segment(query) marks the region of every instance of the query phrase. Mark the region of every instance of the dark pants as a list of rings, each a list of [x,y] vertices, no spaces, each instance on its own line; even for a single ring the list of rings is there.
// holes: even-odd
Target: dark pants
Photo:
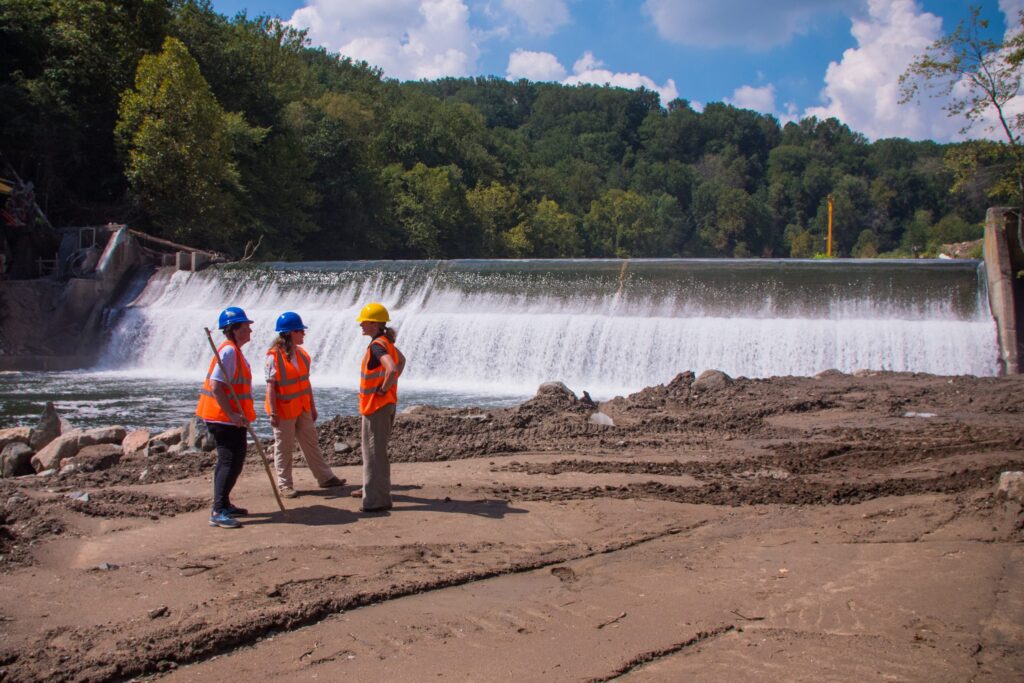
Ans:
[[[217,461],[215,465],[213,481],[213,504],[212,509],[213,515],[230,506],[230,494],[243,468],[246,453],[247,439],[247,430],[243,427],[210,422],[206,422],[208,429],[216,444]]]

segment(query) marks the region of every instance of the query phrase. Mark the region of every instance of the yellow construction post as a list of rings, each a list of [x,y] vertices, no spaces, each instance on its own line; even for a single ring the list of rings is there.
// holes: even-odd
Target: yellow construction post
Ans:
[[[833,214],[833,198],[830,193],[827,198],[828,204],[828,227],[827,250],[827,256],[831,258],[832,256],[832,236]]]

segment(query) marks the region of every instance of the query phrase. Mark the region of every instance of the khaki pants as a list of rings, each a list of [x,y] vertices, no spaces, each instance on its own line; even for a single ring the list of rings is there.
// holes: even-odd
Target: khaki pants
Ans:
[[[391,433],[396,411],[396,405],[392,403],[381,408],[369,415],[362,416],[361,431],[363,474],[362,510],[386,509],[392,506],[391,494],[390,467],[387,452],[388,441]]]
[[[279,488],[286,487],[293,489],[292,466],[296,440],[311,472],[320,485],[335,476],[324,460],[318,444],[315,424],[310,413],[306,411],[294,419],[278,420],[278,426],[272,430],[275,438],[274,453],[274,465],[277,476],[277,484]]]

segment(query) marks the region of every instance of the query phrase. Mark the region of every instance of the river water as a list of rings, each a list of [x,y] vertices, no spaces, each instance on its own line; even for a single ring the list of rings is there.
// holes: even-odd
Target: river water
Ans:
[[[631,260],[448,261],[291,263],[214,267],[199,273],[158,270],[135,299],[109,313],[110,336],[97,367],[82,372],[0,374],[0,414],[5,425],[34,422],[45,400],[53,400],[75,425],[120,424],[158,428],[179,424],[190,416],[211,355],[203,327],[214,327],[221,308],[239,305],[255,320],[253,340],[244,350],[254,366],[257,394],[262,396],[262,356],[273,338],[274,320],[285,309],[299,312],[309,328],[305,346],[314,358],[312,378],[321,415],[354,414],[358,364],[367,343],[354,319],[364,303],[379,300],[389,308],[409,365],[401,383],[401,403],[483,407],[514,404],[533,394],[540,383],[556,379],[599,400],[668,381],[679,371],[715,368],[734,376],[812,375],[824,369],[871,369],[985,376],[998,372],[996,328],[988,308],[981,263],[974,261],[903,261],[685,260]],[[262,414],[258,431],[269,431]]]

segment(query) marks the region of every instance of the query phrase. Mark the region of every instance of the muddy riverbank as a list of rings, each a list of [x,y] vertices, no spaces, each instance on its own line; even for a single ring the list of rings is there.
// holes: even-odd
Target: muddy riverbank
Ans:
[[[608,680],[619,675],[644,680],[802,679],[1013,680],[1024,674],[1024,519],[1019,502],[994,495],[1000,472],[1024,469],[1024,377],[980,378],[882,373],[754,380],[684,374],[669,383],[597,405],[550,384],[521,406],[488,410],[410,407],[398,417],[393,445],[395,508],[387,514],[362,515],[350,492],[359,479],[356,418],[338,417],[320,424],[321,445],[349,485],[340,490],[317,490],[307,470],[297,470],[300,497],[279,513],[262,467],[252,453],[235,498],[251,512],[239,531],[206,526],[212,455],[187,453],[169,457],[126,456],[110,469],[0,481],[0,680],[117,680],[143,676],[198,681],[250,675],[266,681],[355,676],[404,680]]]

